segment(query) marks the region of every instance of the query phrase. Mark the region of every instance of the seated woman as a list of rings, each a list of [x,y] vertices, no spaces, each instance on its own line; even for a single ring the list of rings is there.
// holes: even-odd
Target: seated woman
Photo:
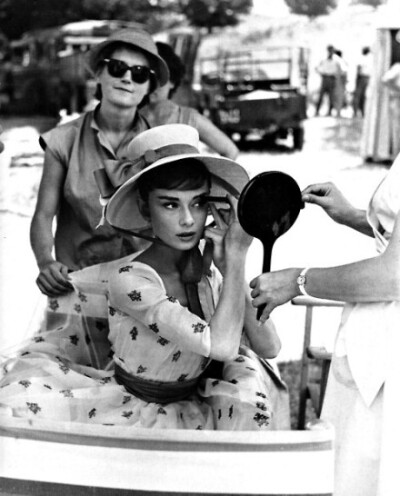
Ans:
[[[209,195],[220,196],[228,191],[237,195],[249,179],[245,170],[230,159],[198,154],[198,132],[189,126],[171,125],[151,129],[136,137],[129,148],[130,178],[113,194],[105,210],[105,218],[113,227],[136,232],[152,229],[154,241],[146,250],[123,259],[120,264],[112,261],[108,279],[110,341],[114,354],[114,370],[100,370],[88,365],[74,363],[61,356],[44,353],[45,334],[36,345],[19,357],[5,361],[0,382],[0,406],[14,416],[36,417],[107,424],[117,424],[154,428],[264,430],[288,425],[286,419],[280,418],[275,408],[283,387],[265,362],[259,359],[254,352],[265,358],[276,356],[280,348],[280,342],[272,323],[258,324],[245,283],[244,272],[245,259],[251,240],[237,221],[234,196],[229,196],[229,214],[220,212],[208,200]],[[212,359],[222,362],[222,374],[218,377],[206,372]],[[204,235],[207,244],[203,257],[197,247]],[[205,227],[210,210],[216,227]],[[243,331],[253,350],[241,344]]]

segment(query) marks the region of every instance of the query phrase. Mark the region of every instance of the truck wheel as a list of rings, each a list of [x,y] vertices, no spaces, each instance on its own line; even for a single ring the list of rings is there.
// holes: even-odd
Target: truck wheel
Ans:
[[[295,127],[297,128],[293,128],[292,132],[293,140],[293,146],[294,150],[299,150],[300,152],[303,148],[304,144],[304,128],[302,127]]]

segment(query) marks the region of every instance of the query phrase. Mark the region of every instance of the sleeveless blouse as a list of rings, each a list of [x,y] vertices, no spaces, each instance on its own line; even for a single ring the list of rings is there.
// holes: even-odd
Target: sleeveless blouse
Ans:
[[[149,128],[147,121],[138,113],[130,129],[118,149],[114,151],[98,126],[95,119],[96,113],[95,109],[66,124],[58,126],[39,138],[42,148],[64,167],[66,173],[61,196],[55,235],[55,249],[56,259],[66,265],[73,271],[96,264],[114,260],[138,250],[134,238],[121,235],[109,226],[103,225],[98,227],[102,213],[102,208],[99,202],[99,192],[93,172],[104,165],[105,161],[125,158],[128,144],[136,135]]]

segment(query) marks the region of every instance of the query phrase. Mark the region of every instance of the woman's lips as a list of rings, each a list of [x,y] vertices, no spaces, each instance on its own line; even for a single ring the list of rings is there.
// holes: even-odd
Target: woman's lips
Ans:
[[[197,234],[194,232],[189,232],[185,233],[181,233],[177,235],[180,239],[185,240],[191,240]]]

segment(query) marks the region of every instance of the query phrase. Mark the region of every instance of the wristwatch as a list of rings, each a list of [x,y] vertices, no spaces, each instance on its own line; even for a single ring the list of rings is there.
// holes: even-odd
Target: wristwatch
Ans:
[[[308,296],[309,296],[305,288],[305,287],[307,280],[306,274],[309,269],[310,268],[304,268],[301,272],[296,281],[300,291],[303,295]]]

